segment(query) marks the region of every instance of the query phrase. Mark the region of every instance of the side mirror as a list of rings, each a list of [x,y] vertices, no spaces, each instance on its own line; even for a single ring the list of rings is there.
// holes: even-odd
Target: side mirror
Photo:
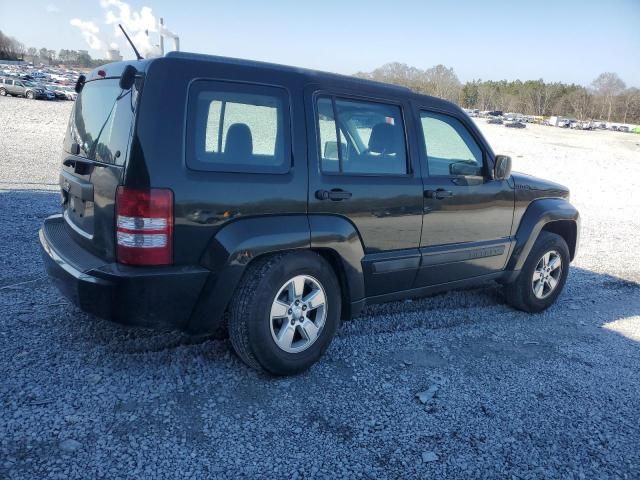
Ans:
[[[127,90],[131,89],[135,81],[135,77],[137,73],[137,69],[131,65],[127,65],[122,73],[119,81],[119,85],[122,90]]]
[[[86,76],[84,75],[80,75],[77,80],[74,90],[75,90],[75,92],[79,94],[82,90],[84,86],[86,80]]]
[[[511,175],[512,163],[511,157],[504,155],[498,155],[495,157],[494,178],[497,180],[502,180],[507,179]]]

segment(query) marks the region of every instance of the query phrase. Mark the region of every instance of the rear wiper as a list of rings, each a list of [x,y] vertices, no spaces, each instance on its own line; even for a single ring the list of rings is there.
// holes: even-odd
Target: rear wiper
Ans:
[[[63,161],[63,165],[69,167],[75,167],[77,163],[89,164],[93,162],[90,159],[86,158],[80,158],[68,157]]]

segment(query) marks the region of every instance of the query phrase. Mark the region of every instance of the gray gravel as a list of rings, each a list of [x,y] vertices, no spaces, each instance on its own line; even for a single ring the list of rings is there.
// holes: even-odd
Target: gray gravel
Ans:
[[[640,189],[640,137],[594,133],[572,132],[583,137],[554,138],[556,129],[539,127],[515,132],[483,127],[498,152],[513,154],[517,169],[537,173],[568,184],[584,218],[582,250],[559,302],[545,313],[533,316],[508,309],[495,286],[372,307],[360,317],[345,324],[323,360],[306,374],[277,380],[248,369],[232,354],[228,341],[187,337],[177,332],[129,329],[87,316],[72,306],[44,279],[35,235],[44,217],[59,210],[55,188],[62,137],[71,104],[0,98],[0,355],[0,478],[20,479],[41,478],[494,478],[525,479],[640,478],[640,285],[638,193]],[[586,151],[574,149],[572,143],[594,142]]]

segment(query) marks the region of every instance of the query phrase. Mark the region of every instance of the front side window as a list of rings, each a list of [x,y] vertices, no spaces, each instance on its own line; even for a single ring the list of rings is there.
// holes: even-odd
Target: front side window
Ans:
[[[421,111],[421,123],[428,163],[428,171],[430,176],[482,176],[483,168],[483,158],[482,151],[470,133],[458,119],[440,113]]]
[[[286,95],[284,91],[276,88],[206,81],[197,81],[192,87],[189,98],[187,161],[190,167],[199,170],[266,173],[286,173],[290,166],[289,132]]]
[[[402,113],[399,106],[372,102],[351,100],[329,97],[319,97],[317,103],[317,121],[321,167],[322,171],[328,173],[369,174],[407,174],[407,160]]]

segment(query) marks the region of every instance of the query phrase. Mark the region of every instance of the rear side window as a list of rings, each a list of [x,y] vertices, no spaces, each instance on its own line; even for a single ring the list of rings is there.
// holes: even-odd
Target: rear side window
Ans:
[[[407,160],[402,112],[399,106],[374,102],[327,97],[319,97],[317,103],[317,121],[321,167],[322,171],[326,173],[365,174],[407,174]]]
[[[285,90],[279,88],[209,81],[195,81],[190,88],[187,127],[187,164],[191,169],[228,172],[267,173],[285,173],[289,171],[291,161],[290,146],[290,133],[287,95]]]

